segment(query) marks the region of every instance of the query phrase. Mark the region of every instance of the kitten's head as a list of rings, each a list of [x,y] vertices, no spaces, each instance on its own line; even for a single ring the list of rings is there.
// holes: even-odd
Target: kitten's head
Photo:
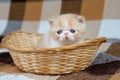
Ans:
[[[85,18],[83,16],[72,14],[66,14],[59,16],[55,18],[49,20],[51,26],[50,30],[50,34],[51,34],[53,39],[60,42],[64,44],[70,44],[74,42],[77,42],[79,39],[80,41],[80,39],[84,33],[86,24]]]

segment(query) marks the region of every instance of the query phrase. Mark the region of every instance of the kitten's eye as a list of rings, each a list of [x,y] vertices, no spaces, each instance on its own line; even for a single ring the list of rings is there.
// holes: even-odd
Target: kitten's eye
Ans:
[[[62,32],[62,30],[58,30],[57,33],[57,34],[61,34]]]
[[[75,33],[76,31],[73,29],[70,30],[71,33]]]

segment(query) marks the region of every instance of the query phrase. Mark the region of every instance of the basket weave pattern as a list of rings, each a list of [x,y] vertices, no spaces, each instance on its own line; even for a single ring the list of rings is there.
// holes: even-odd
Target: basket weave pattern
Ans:
[[[65,46],[57,48],[37,48],[35,47],[38,43],[41,38],[42,37],[38,34],[25,32],[23,31],[16,31],[9,34],[5,37],[3,38],[2,42],[2,46],[3,46],[9,50],[11,55],[13,59],[15,64],[22,70],[28,72],[36,73],[41,74],[62,74],[74,72],[85,69],[85,68],[89,66],[94,56],[96,51],[102,42],[104,42],[107,40],[104,38],[98,38],[90,40],[85,41],[81,43],[76,44],[68,46]]]

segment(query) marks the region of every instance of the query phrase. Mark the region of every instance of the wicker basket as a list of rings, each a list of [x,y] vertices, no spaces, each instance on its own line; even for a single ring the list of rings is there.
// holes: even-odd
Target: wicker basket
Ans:
[[[26,72],[29,72],[41,74],[62,74],[74,72],[85,69],[85,68],[89,66],[94,56],[96,51],[100,45],[101,43],[106,41],[106,38],[102,37],[103,38],[98,38],[84,41],[84,42],[68,46],[65,46],[57,48],[38,48],[34,47],[38,44],[38,42],[41,38],[39,34],[26,32],[22,31],[16,31],[14,32],[13,32],[4,37],[2,41],[2,46],[3,46],[9,50],[11,55],[13,59],[15,64],[22,70]]]
[[[0,41],[0,50],[2,47],[2,45]]]

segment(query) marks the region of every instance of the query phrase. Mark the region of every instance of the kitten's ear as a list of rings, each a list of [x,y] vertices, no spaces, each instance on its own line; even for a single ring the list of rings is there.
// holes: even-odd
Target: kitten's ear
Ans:
[[[80,24],[81,22],[82,26],[86,26],[86,20],[84,16],[78,16],[77,19],[79,22]]]
[[[52,25],[55,20],[53,19],[49,19],[50,26],[51,25]]]

